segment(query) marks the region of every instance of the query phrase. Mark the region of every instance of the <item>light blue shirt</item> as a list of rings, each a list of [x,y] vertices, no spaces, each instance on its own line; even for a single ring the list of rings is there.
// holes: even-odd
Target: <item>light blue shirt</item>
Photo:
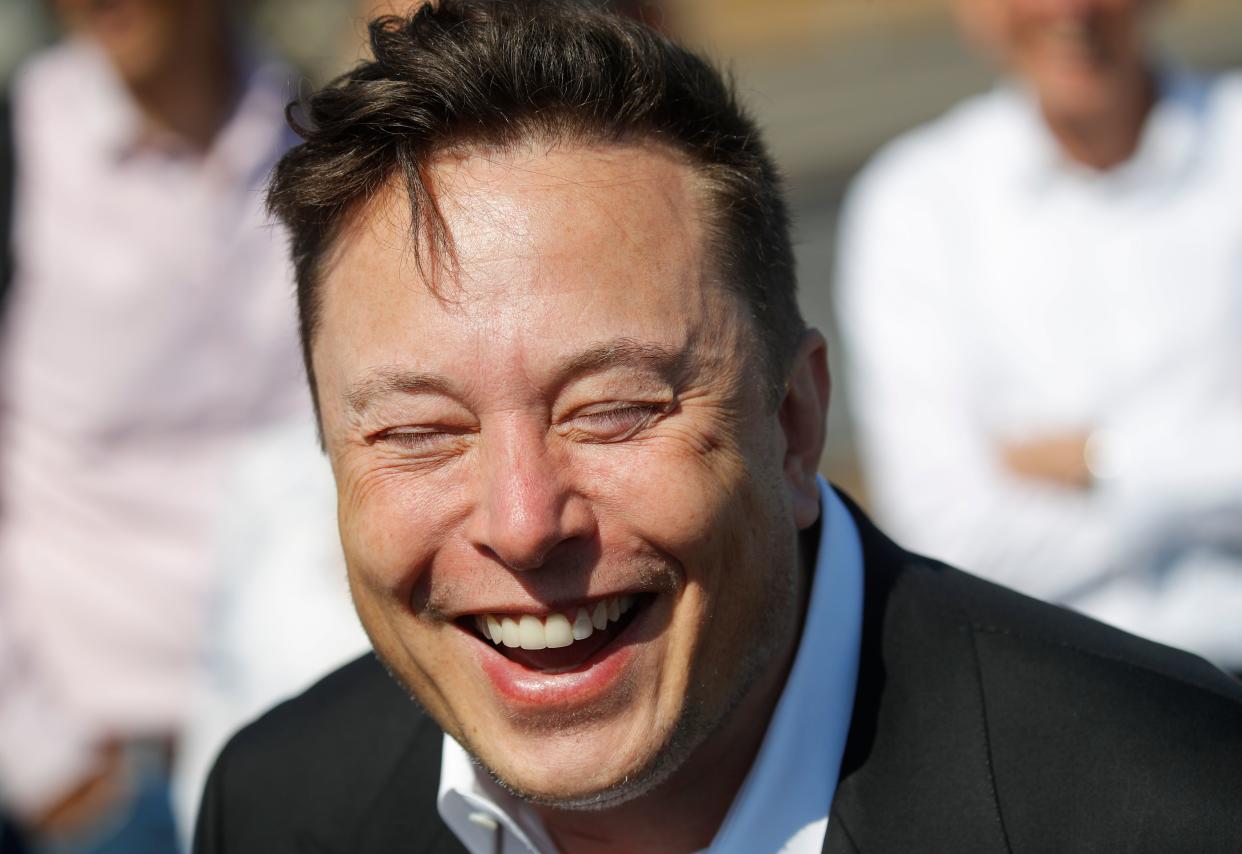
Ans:
[[[821,479],[821,534],[804,627],[795,660],[754,763],[706,854],[818,854],[821,850],[849,728],[857,679],[863,603],[863,564],[860,540],[853,519],[836,493]],[[472,854],[488,854],[495,850],[496,833],[505,834],[505,850],[547,854],[557,851],[531,811],[501,791],[473,765],[463,748],[446,735],[444,739],[438,806],[441,817]]]

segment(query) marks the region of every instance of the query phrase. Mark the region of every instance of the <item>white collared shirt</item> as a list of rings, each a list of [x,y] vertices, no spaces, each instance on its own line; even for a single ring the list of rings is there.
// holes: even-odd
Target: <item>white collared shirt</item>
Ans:
[[[1209,79],[1173,72],[1161,78],[1159,95],[1132,159],[1106,172],[1095,171],[1064,160],[1029,93],[1011,84],[965,102],[941,118],[886,147],[864,171],[849,196],[842,234],[838,317],[848,346],[852,395],[865,471],[879,520],[903,544],[1032,594],[1075,607],[1132,631],[1242,668],[1242,351],[1242,74]],[[1094,430],[1098,480],[1090,491],[1062,488],[1018,477],[1004,469],[1001,444],[1077,430]]]
[[[706,854],[817,854],[821,850],[849,728],[857,678],[862,616],[863,562],[857,528],[841,500],[821,478],[820,487],[823,523],[805,623],[796,656],[755,761]],[[492,854],[499,849],[512,854],[553,854],[557,850],[533,811],[503,791],[473,764],[465,750],[448,735],[444,736],[438,803],[440,816],[472,854]],[[497,834],[503,835],[503,848],[497,848]]]

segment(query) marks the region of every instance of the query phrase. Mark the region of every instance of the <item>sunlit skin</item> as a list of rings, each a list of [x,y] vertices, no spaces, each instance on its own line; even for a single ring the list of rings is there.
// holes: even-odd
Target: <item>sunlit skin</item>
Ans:
[[[312,348],[326,443],[338,483],[340,525],[356,607],[379,654],[444,727],[508,785],[541,800],[545,822],[563,850],[693,850],[709,843],[758,747],[796,646],[806,589],[798,536],[819,518],[815,474],[822,443],[828,382],[822,337],[807,333],[780,401],[774,405],[742,301],[722,285],[701,225],[706,197],[691,168],[659,146],[574,147],[534,145],[517,151],[474,153],[437,159],[430,172],[456,249],[456,263],[411,248],[406,196],[391,190],[358,211],[340,237],[323,283],[322,321]],[[564,604],[622,592],[646,597],[602,690],[549,692],[545,703],[505,694],[480,663],[497,654],[458,620],[483,612],[545,613]],[[608,809],[582,812],[564,808],[601,793]]]
[[[965,29],[1003,65],[1031,86],[1049,126],[1070,159],[1104,170],[1127,159],[1133,152],[1155,94],[1145,43],[1147,18],[1155,0],[958,0],[959,17]]]

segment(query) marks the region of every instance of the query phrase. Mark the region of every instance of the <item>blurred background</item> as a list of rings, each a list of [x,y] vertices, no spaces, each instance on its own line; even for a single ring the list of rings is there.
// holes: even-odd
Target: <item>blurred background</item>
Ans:
[[[795,213],[802,302],[810,323],[834,330],[831,287],[838,212],[849,180],[883,142],[938,115],[964,97],[988,89],[997,77],[994,66],[966,46],[946,0],[663,0],[659,10],[676,36],[732,67],[744,97],[758,119],[786,176]],[[253,19],[258,38],[304,73],[309,84],[319,84],[345,69],[361,55],[364,30],[355,0],[254,0]],[[1242,4],[1232,0],[1175,0],[1159,11],[1154,36],[1160,52],[1201,70],[1226,69],[1242,63]],[[26,55],[54,38],[57,31],[45,4],[39,0],[0,0],[0,80]],[[826,475],[865,501],[866,489],[855,455],[845,372],[837,371],[828,451],[823,466]],[[835,366],[842,363],[835,333],[831,338]]]
[[[206,770],[220,744],[238,724],[366,648],[343,583],[330,474],[319,452],[294,357],[289,277],[281,240],[263,225],[258,203],[264,173],[285,144],[279,106],[363,58],[366,15],[398,5],[388,0],[235,0],[251,70],[279,58],[293,69],[234,80],[247,93],[239,113],[209,79],[178,78],[177,85],[224,98],[215,114],[169,116],[168,126],[125,142],[118,156],[60,176],[55,158],[87,147],[99,127],[75,122],[107,99],[112,125],[134,112],[114,82],[98,89],[99,62],[56,49],[65,21],[92,37],[92,8],[212,8],[211,0],[0,0],[0,85],[57,94],[71,107],[56,111],[51,95],[30,97],[19,111],[19,236],[36,244],[37,264],[17,245],[18,274],[4,307],[0,452],[0,594],[0,854],[21,850],[13,828],[23,827],[32,853],[170,852],[186,839]],[[983,449],[963,449],[964,459],[982,464],[996,493],[968,489],[963,471],[921,464],[951,457],[958,435],[927,433],[950,398],[866,412],[885,386],[883,351],[907,365],[953,350],[972,305],[919,307],[927,340],[836,318],[845,306],[865,322],[867,294],[893,287],[867,251],[910,259],[910,271],[953,283],[957,270],[929,266],[944,242],[959,245],[959,263],[1013,238],[991,231],[925,236],[961,212],[937,211],[912,172],[890,207],[886,233],[867,198],[885,191],[875,174],[851,195],[859,171],[888,143],[973,96],[996,92],[1002,65],[964,37],[958,12],[1024,8],[1049,18],[1150,16],[1146,52],[1154,65],[1216,73],[1242,65],[1242,2],[1226,0],[959,0],[839,0],[664,0],[616,3],[729,66],[788,180],[804,314],[829,337],[835,387],[823,471],[908,544],[1041,596],[1090,611],[1093,592],[1106,591],[1116,609],[1096,614],[1242,670],[1242,361],[1229,356],[1242,338],[1242,169],[1242,82],[1225,92],[1183,82],[1144,98],[1187,104],[1200,126],[1161,114],[1165,130],[1100,167],[1057,161],[1066,185],[1049,194],[1056,212],[1031,253],[1032,264],[1064,262],[1070,298],[1142,247],[1154,287],[1185,293],[1199,320],[1224,320],[1226,342],[1183,373],[1197,395],[1201,375],[1217,379],[1154,444],[1187,444],[1207,461],[1177,457],[1154,477],[1117,477],[1098,426],[1028,408],[1032,426],[1082,427],[1083,435]],[[1036,328],[1056,356],[1065,335],[1088,344],[1067,370],[1088,373],[1117,361],[1112,350],[1145,346],[1154,364],[1182,320],[1174,309],[1148,338],[1097,337],[1114,313],[1104,299],[1100,312]],[[36,463],[41,384],[61,370],[56,389],[92,408],[70,432],[71,471],[99,476],[79,489]],[[145,525],[169,536],[142,559],[182,569],[167,591],[129,566],[124,533],[140,542]],[[986,514],[993,502],[1028,528],[999,550],[935,538],[948,529],[1007,537]],[[254,277],[244,318],[230,317],[206,293],[233,273]],[[114,515],[97,550],[87,523],[56,531],[46,520],[86,509],[88,495]],[[1018,398],[1036,396],[991,364],[1006,357],[975,352],[959,387],[981,372]],[[107,399],[108,383],[83,383],[62,351],[93,340],[77,357],[133,398]],[[1059,24],[1073,64],[1112,36]],[[961,221],[1010,217],[1022,233],[1027,200],[1009,210],[989,197]],[[106,289],[90,287],[99,269],[137,285],[115,315]],[[54,245],[56,231],[73,220],[101,264]],[[1184,157],[1190,165],[1156,196],[1145,195],[1153,168]],[[21,541],[30,555],[63,547],[64,580],[36,561],[12,562]],[[152,115],[159,87],[136,77],[125,84]],[[999,278],[976,283],[999,293],[1005,312],[1026,311]],[[884,492],[928,496],[930,504],[902,507],[884,501]],[[853,257],[842,263],[842,221],[856,222]],[[951,165],[965,189],[977,164],[966,155]],[[902,316],[908,295],[898,290],[879,317]],[[214,374],[225,383],[188,389],[180,377]],[[1162,234],[1190,255],[1159,257]],[[98,556],[97,577],[81,577],[82,554]],[[202,414],[210,413],[211,454],[203,457]],[[163,624],[119,638],[163,609]],[[992,169],[1008,154],[995,148],[977,160]],[[884,470],[896,464],[905,480],[884,486]],[[88,194],[71,182],[84,175],[103,189]],[[235,377],[244,377],[254,399],[238,399]],[[25,232],[22,215],[54,236]],[[1164,624],[1213,628],[1180,635]],[[865,440],[894,432],[892,447]],[[185,496],[210,480],[212,495]],[[1083,577],[1056,576],[1073,563]],[[968,504],[950,521],[953,501]]]

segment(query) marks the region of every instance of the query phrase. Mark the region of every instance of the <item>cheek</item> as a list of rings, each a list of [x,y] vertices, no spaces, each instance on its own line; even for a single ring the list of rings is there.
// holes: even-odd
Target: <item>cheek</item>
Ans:
[[[598,510],[606,550],[617,548],[621,551],[653,550],[677,568],[683,599],[683,617],[694,621],[722,619],[735,622],[718,602],[723,591],[737,588],[738,573],[764,560],[762,555],[786,500],[770,487],[778,483],[767,469],[775,465],[768,455],[742,453],[733,443],[712,443],[707,453],[701,441],[691,448],[677,441],[659,440],[626,450],[608,465],[598,464],[588,474],[597,491],[591,498]]]
[[[730,416],[733,409],[716,404],[687,410],[681,420],[663,427],[661,432],[631,444],[588,449],[582,482],[594,490],[591,501],[602,508],[601,518],[622,518],[629,530],[682,562],[719,552],[735,532],[748,530],[762,517],[766,505],[778,506],[788,501],[781,488],[783,477],[778,427],[774,417],[760,414],[749,420]],[[763,413],[758,403],[750,410]]]
[[[607,537],[609,528],[618,527],[680,561],[686,552],[708,547],[717,535],[720,521],[746,472],[740,455],[730,447],[716,445],[704,453],[702,445],[693,446],[679,439],[663,437],[624,446],[588,448],[579,463],[581,490],[588,495]]]
[[[352,598],[360,619],[376,651],[402,683],[440,720],[450,720],[439,684],[431,674],[442,671],[436,634],[450,629],[415,618],[411,601],[423,595],[433,558],[442,545],[446,516],[450,515],[453,490],[421,483],[398,469],[338,467],[339,523]],[[437,492],[443,500],[433,500]]]
[[[458,490],[449,478],[414,475],[398,466],[380,465],[368,461],[338,468],[338,519],[343,547],[357,594],[365,590],[369,595],[407,601],[457,516]]]

